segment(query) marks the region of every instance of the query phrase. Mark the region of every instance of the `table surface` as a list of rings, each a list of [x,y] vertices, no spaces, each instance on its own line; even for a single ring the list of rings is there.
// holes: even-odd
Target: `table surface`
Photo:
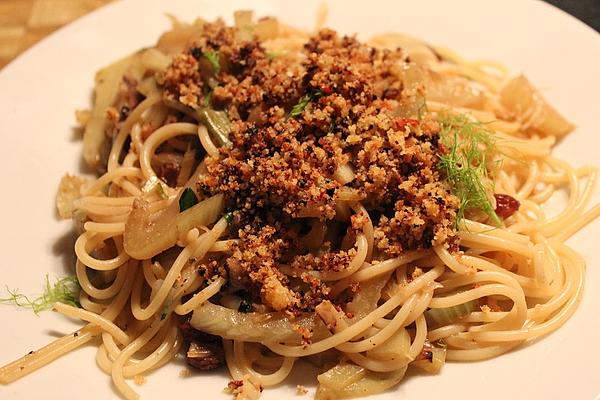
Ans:
[[[21,53],[43,38],[64,25],[114,0],[0,0],[0,69]]]
[[[0,69],[28,48],[52,32],[64,25],[114,0],[0,0]],[[600,32],[600,0],[546,0],[580,19]]]

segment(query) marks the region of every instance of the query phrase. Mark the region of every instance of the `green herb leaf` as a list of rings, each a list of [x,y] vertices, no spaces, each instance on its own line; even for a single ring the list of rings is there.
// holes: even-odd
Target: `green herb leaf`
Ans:
[[[194,192],[191,188],[186,188],[183,192],[179,200],[179,204],[180,212],[182,212],[186,210],[187,209],[192,207],[198,203],[198,199],[195,193]]]
[[[80,308],[81,306],[78,300],[79,296],[80,288],[77,278],[71,275],[56,279],[55,283],[51,284],[47,274],[45,280],[44,290],[41,295],[32,299],[30,297],[20,293],[16,290],[7,289],[10,297],[4,298],[0,298],[0,304],[8,304],[20,307],[32,309],[35,314],[52,308],[54,304],[59,302]]]
[[[465,216],[465,212],[469,210],[478,209],[486,213],[499,226],[501,222],[488,198],[488,192],[493,193],[493,182],[490,176],[495,163],[494,156],[498,153],[496,148],[494,135],[480,123],[470,121],[466,115],[450,116],[444,115],[439,120],[441,126],[440,135],[441,142],[448,148],[447,154],[440,155],[439,168],[444,174],[454,193],[461,201],[457,215],[457,225]]]
[[[220,73],[220,60],[219,53],[215,51],[207,51],[203,53],[203,56],[208,60],[211,65],[213,69],[214,74],[216,75]]]
[[[300,115],[311,100],[310,94],[306,94],[299,99],[298,103],[294,106],[290,112],[290,117],[296,117]]]
[[[210,107],[212,103],[212,99],[213,91],[211,90],[207,92],[204,97],[204,106],[208,108]]]
[[[290,112],[289,116],[294,118],[300,115],[304,110],[309,103],[318,99],[324,95],[323,91],[317,89],[315,90],[311,90],[300,98],[297,104],[293,106],[292,110]]]
[[[231,212],[227,212],[223,217],[227,222],[230,225],[233,220],[233,213]]]

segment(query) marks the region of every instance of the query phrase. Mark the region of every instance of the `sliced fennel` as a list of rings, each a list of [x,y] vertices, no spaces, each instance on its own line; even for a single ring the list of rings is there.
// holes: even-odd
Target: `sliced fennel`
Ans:
[[[318,375],[319,384],[315,398],[317,400],[333,400],[360,397],[380,393],[397,384],[403,377],[407,368],[406,366],[395,371],[389,372],[374,372],[355,365],[344,363],[340,363],[322,374]]]
[[[430,351],[431,351],[431,360],[427,359],[423,359],[412,362],[411,366],[412,365],[421,369],[429,373],[435,374],[439,372],[444,364],[446,359],[446,348],[432,347]]]
[[[400,328],[398,331],[382,344],[366,352],[369,358],[384,361],[392,361],[399,362],[401,361],[407,364],[411,361],[410,352],[411,339],[406,329]]]
[[[134,203],[132,210],[126,222],[124,236],[124,248],[131,257],[138,259],[150,258],[175,245],[180,235],[187,233],[190,229],[214,223],[223,213],[224,203],[223,195],[219,194],[200,202],[180,213],[179,201],[174,201],[168,208],[157,213],[152,213],[148,202],[138,199]]]
[[[262,314],[253,312],[243,313],[207,302],[194,311],[190,323],[196,330],[220,336],[226,339],[241,340],[248,342],[282,342],[300,344],[303,339],[299,333],[300,329],[314,332],[312,340],[318,340],[329,335],[328,330],[319,318],[313,313],[302,315],[295,318],[281,312],[274,312]]]
[[[479,309],[479,305],[478,300],[473,300],[468,302],[445,308],[432,308],[426,311],[424,315],[431,324],[438,326],[445,325],[456,321]]]
[[[206,107],[198,110],[197,112],[199,120],[205,125],[214,140],[216,140],[219,145],[230,148],[233,145],[229,138],[229,134],[231,130],[231,124],[225,111],[219,111]]]

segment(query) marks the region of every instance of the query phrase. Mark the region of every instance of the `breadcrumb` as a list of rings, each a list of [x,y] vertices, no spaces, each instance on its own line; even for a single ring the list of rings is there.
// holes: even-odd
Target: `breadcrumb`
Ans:
[[[305,387],[301,385],[297,385],[296,388],[296,394],[299,395],[306,395],[308,393],[308,389]]]
[[[409,118],[402,108],[411,99],[422,94],[423,88],[404,88],[402,70],[408,61],[402,50],[381,50],[370,47],[353,37],[340,35],[326,28],[308,39],[298,58],[268,58],[260,40],[238,40],[235,30],[219,22],[202,24],[202,33],[173,63],[165,73],[163,87],[166,100],[196,109],[208,99],[210,107],[226,111],[231,123],[230,147],[221,147],[219,157],[206,157],[206,171],[197,181],[197,192],[204,196],[224,194],[227,209],[233,211],[232,233],[241,239],[226,262],[230,284],[273,310],[290,312],[313,311],[315,306],[329,298],[330,288],[309,272],[314,271],[341,271],[349,265],[357,252],[351,245],[358,232],[373,224],[374,257],[394,257],[406,251],[456,243],[455,224],[458,201],[438,171],[439,154],[444,151],[439,142],[439,125],[434,120]],[[347,185],[358,197],[368,213],[359,213],[342,223],[334,222],[340,207],[350,205],[338,195],[343,184],[334,179],[340,166],[350,167],[355,177]],[[304,229],[314,221],[324,224],[346,240],[309,249],[303,242]],[[222,67],[210,76],[211,82],[207,84],[203,54],[210,51],[217,53]],[[291,277],[280,272],[283,266],[299,273]]]
[[[234,395],[236,400],[258,400],[263,389],[261,385],[253,383],[250,379],[249,375],[245,375],[242,380],[233,380],[229,382],[226,391]]]

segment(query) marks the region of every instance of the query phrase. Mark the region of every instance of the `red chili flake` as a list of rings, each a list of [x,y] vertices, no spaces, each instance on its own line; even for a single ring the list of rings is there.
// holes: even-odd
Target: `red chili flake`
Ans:
[[[228,383],[228,388],[231,388],[229,389],[234,390],[242,386],[243,385],[243,381],[241,380],[233,380]]]
[[[395,128],[398,129],[403,130],[407,125],[411,127],[416,127],[419,125],[419,121],[415,119],[409,118],[396,118],[394,121]]]
[[[331,95],[333,92],[333,90],[331,86],[327,85],[321,88],[322,92],[326,95]]]
[[[506,219],[512,215],[518,210],[520,206],[520,202],[511,196],[504,194],[494,194],[496,202],[496,207],[495,211],[499,218]]]
[[[449,152],[448,148],[443,144],[440,142],[438,142],[438,152],[443,155],[447,155]]]

